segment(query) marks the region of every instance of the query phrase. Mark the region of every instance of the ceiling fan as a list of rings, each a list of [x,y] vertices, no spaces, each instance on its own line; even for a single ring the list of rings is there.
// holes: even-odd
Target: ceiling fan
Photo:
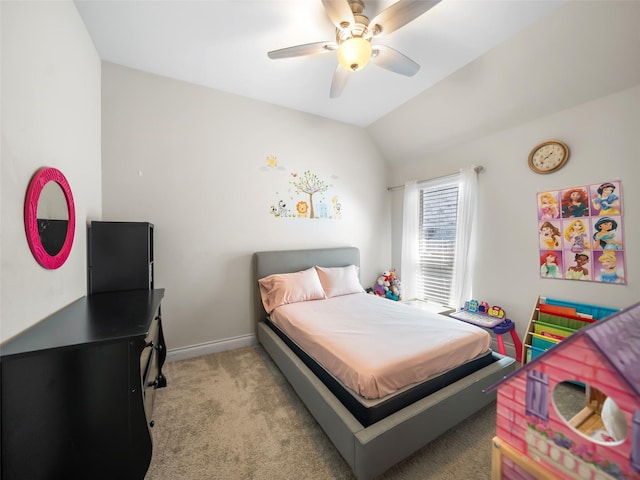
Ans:
[[[378,37],[395,31],[418,17],[437,4],[441,0],[400,0],[385,9],[371,20],[364,13],[364,0],[322,0],[326,13],[336,28],[334,41],[317,42],[284,48],[267,52],[270,59],[278,59],[312,55],[336,51],[339,63],[334,73],[330,90],[330,98],[337,98],[344,89],[350,74],[365,67],[370,60],[380,67],[405,76],[412,76],[421,68],[418,64],[393,48],[374,42]]]

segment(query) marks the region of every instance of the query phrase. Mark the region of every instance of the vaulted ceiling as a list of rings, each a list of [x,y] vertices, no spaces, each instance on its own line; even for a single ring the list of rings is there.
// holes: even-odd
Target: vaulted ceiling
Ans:
[[[102,59],[119,64],[362,126],[367,125],[433,85],[555,9],[562,2],[518,1],[475,1],[443,0],[416,20],[377,41],[400,51],[422,67],[414,77],[404,77],[372,64],[360,71],[352,73],[343,93],[339,98],[329,99],[331,80],[338,63],[334,52],[306,57],[272,60],[267,57],[267,51],[306,43],[335,40],[335,30],[320,0],[211,0],[197,1],[173,0],[147,1],[77,0],[76,4]],[[365,0],[365,13],[370,19],[395,1]]]
[[[74,1],[102,60],[368,128],[386,157],[392,160],[419,148],[426,153],[520,122],[526,121],[640,83],[640,28],[640,1],[443,0],[408,25],[376,40],[403,53],[421,66],[417,74],[407,78],[372,64],[351,74],[341,97],[329,99],[331,80],[337,65],[335,52],[303,57],[271,60],[266,52],[289,46],[335,39],[335,29],[320,0],[78,0]],[[395,2],[391,0],[365,0],[365,13],[370,19]]]

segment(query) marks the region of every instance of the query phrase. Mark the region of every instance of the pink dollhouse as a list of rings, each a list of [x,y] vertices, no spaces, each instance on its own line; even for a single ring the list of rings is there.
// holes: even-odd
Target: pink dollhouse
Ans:
[[[493,440],[492,479],[528,480],[533,479],[577,479],[594,480],[627,479],[640,480],[640,302],[626,309],[581,329],[534,359],[489,389],[497,389],[497,415],[496,436]],[[555,386],[568,381],[584,389],[585,395],[584,409],[568,420],[559,412],[554,396]],[[617,422],[611,427],[613,417]]]

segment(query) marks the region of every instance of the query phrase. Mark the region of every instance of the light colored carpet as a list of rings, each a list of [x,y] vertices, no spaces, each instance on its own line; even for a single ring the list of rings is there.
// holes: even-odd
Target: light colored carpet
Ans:
[[[237,480],[304,480],[355,479],[353,473],[310,414],[272,361],[259,345],[165,364],[163,370],[168,381],[168,387],[156,391],[154,414],[155,426],[153,430],[154,452],[146,480]],[[491,467],[491,440],[495,431],[495,402],[480,411],[383,474],[379,480],[433,480],[489,479]]]

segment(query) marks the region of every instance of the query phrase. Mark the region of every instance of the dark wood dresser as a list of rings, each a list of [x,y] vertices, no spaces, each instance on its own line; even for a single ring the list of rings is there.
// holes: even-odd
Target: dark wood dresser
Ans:
[[[94,222],[87,227],[87,278],[88,294],[18,335],[0,347],[1,385],[1,476],[2,480],[143,479],[151,461],[154,389],[167,386],[162,371],[167,352],[162,329],[161,306],[165,289],[154,289],[153,224],[146,222]]]
[[[1,412],[1,476],[2,480],[73,479],[143,479],[151,461],[154,391],[167,384],[161,370],[166,356],[159,306],[165,293],[163,289],[150,289],[100,293],[81,298],[10,340],[0,348],[2,397]]]

